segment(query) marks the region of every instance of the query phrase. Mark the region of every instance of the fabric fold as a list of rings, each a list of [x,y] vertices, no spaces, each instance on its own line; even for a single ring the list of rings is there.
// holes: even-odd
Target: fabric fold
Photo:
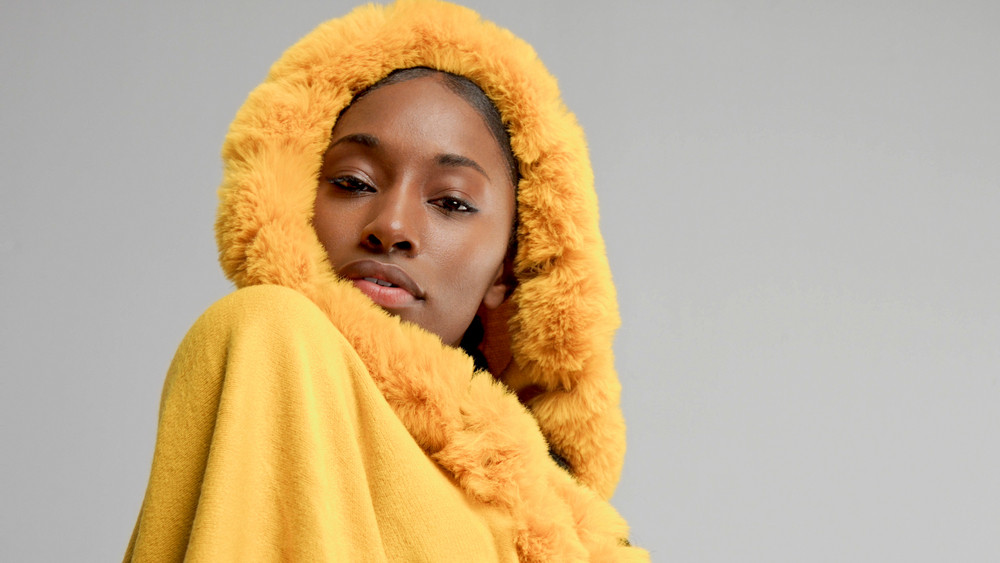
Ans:
[[[337,330],[311,301],[291,290],[274,286],[258,286],[238,291],[211,307],[196,323],[179,348],[163,389],[157,445],[149,487],[125,561],[247,561],[270,560],[315,561],[515,561],[513,524],[502,510],[468,499],[448,475],[417,446],[371,380],[363,363]]]

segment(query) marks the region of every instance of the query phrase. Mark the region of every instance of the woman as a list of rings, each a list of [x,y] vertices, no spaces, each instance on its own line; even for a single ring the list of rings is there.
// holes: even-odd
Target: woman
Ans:
[[[645,552],[627,545],[627,526],[607,502],[618,479],[625,449],[610,342],[618,321],[614,293],[597,225],[596,201],[582,132],[559,100],[557,88],[529,46],[463,8],[430,0],[405,0],[389,7],[364,7],[320,27],[288,51],[239,111],[224,145],[225,170],[216,229],[223,268],[239,289],[210,308],[185,337],[166,378],[151,480],[125,560],[358,560],[483,561],[644,560]]]

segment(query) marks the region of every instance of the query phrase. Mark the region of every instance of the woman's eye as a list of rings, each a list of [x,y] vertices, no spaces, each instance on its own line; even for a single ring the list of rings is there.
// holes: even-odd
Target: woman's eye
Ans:
[[[460,199],[453,197],[444,197],[437,200],[437,205],[448,212],[456,212],[469,213],[478,211],[468,203]]]
[[[367,192],[373,192],[374,188],[358,178],[351,176],[344,176],[342,177],[328,178],[326,182],[341,190],[354,193]]]

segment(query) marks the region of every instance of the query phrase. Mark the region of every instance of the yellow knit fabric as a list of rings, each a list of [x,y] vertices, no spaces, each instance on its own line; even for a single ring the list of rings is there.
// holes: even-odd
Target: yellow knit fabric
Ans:
[[[313,303],[293,290],[272,286],[245,288],[218,302],[201,317],[184,340],[169,371],[162,401],[157,446],[147,495],[125,560],[143,561],[431,561],[515,561],[512,518],[499,509],[470,501],[414,441],[376,388],[359,357]]]

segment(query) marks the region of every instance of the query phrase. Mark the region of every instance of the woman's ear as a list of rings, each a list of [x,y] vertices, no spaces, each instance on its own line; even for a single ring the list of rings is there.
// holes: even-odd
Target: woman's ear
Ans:
[[[516,286],[516,279],[513,273],[513,258],[508,254],[498,268],[497,273],[493,282],[487,290],[482,301],[482,307],[490,310],[495,309],[500,306],[513,291]]]

